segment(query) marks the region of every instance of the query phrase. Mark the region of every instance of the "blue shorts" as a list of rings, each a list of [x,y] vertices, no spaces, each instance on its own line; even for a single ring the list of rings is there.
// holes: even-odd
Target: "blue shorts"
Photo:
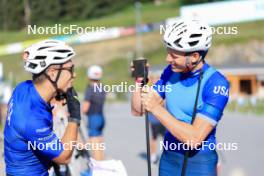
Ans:
[[[89,137],[95,137],[102,136],[103,130],[105,123],[104,117],[103,114],[92,114],[88,116],[88,133]]]
[[[209,151],[207,152],[199,152],[193,156],[188,158],[188,160],[186,172],[185,176],[216,176],[217,174],[216,165],[217,167],[218,157],[216,151]],[[181,172],[184,158],[184,154],[179,153],[172,151],[163,151],[160,162],[159,171],[159,176],[181,176]]]

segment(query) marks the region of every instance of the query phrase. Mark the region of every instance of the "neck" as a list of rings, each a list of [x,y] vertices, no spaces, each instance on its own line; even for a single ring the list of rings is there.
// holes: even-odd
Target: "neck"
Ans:
[[[49,84],[46,82],[42,83],[34,83],[34,85],[37,91],[43,100],[49,103],[56,94],[56,92],[54,88]]]

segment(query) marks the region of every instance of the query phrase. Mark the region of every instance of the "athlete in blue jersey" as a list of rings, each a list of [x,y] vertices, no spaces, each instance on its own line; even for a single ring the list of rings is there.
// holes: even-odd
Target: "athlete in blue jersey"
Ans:
[[[25,64],[24,69],[33,74],[33,80],[23,82],[16,86],[8,105],[8,111],[6,123],[4,131],[4,152],[6,167],[6,171],[7,175],[22,176],[48,176],[48,170],[51,166],[52,161],[58,164],[67,164],[70,160],[73,149],[69,145],[77,140],[77,133],[80,122],[80,104],[76,97],[77,95],[72,87],[72,83],[75,77],[74,66],[71,59],[74,55],[74,50],[63,42],[55,40],[46,40],[31,46],[25,50],[23,57]],[[69,123],[61,140],[55,135],[53,131],[52,108],[50,102],[53,98],[60,99],[66,98],[69,114]]]
[[[201,21],[188,19],[178,19],[174,24],[167,28],[164,37],[164,42],[167,49],[167,57],[166,59],[169,64],[164,70],[160,78],[154,86],[152,90],[143,89],[143,94],[138,91],[133,93],[132,100],[132,113],[135,115],[142,115],[141,104],[143,104],[144,109],[150,112],[166,127],[167,131],[164,138],[162,155],[159,168],[159,176],[180,176],[186,151],[189,151],[189,157],[187,161],[186,176],[213,176],[217,175],[216,168],[218,157],[214,147],[216,143],[215,135],[216,131],[216,127],[223,114],[224,109],[228,101],[229,91],[229,84],[224,76],[205,62],[204,59],[211,45],[212,36],[212,32],[209,26]],[[196,115],[192,124],[193,109],[194,110],[198,84],[200,84],[200,90],[197,98]],[[161,105],[165,99],[165,108]],[[136,83],[138,90],[140,85]]]

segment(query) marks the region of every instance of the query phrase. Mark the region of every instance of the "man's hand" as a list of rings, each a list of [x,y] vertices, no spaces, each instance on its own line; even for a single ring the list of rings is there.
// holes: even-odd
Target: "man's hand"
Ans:
[[[159,95],[152,87],[144,86],[142,90],[141,98],[142,104],[144,109],[150,112],[153,112],[157,107],[162,106],[163,102],[163,100]]]
[[[67,104],[69,115],[69,122],[74,122],[78,124],[79,125],[80,125],[81,117],[80,106],[80,102],[79,102],[77,94],[73,87],[69,89],[66,93]]]
[[[147,77],[145,81],[146,81],[144,84],[144,78],[142,77],[136,77],[135,79],[135,83],[141,87],[145,84],[149,83],[148,82],[148,78]],[[131,62],[130,67],[131,72],[134,72],[135,70],[135,66],[134,66],[133,62]],[[149,63],[146,63],[146,66],[149,71],[150,67]]]

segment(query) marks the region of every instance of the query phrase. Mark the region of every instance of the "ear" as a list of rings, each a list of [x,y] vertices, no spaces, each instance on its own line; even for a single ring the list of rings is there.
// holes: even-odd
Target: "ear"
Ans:
[[[46,74],[50,77],[51,80],[55,80],[56,74],[55,69],[54,69],[51,67],[46,70]]]
[[[201,55],[197,52],[195,52],[191,54],[191,62],[197,62],[199,60],[200,56]]]
[[[29,51],[28,53],[27,51],[23,53],[22,58],[24,62],[26,62],[29,56]]]

